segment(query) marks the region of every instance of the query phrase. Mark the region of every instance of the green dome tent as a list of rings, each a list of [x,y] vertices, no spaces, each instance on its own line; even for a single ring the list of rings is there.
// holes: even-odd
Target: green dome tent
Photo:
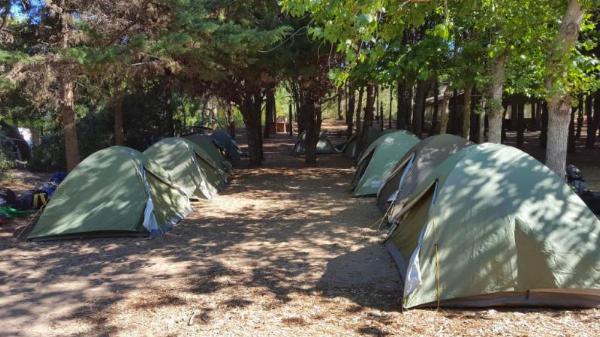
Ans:
[[[224,151],[227,158],[228,159],[234,162],[239,162],[243,153],[236,142],[226,130],[222,129],[217,129],[210,135],[211,139]]]
[[[407,308],[423,306],[478,307],[511,305],[528,306],[600,307],[600,222],[581,200],[561,179],[545,166],[516,148],[495,144],[484,144],[465,148],[442,163],[415,190],[408,198],[403,210],[394,221],[395,225],[385,243],[404,279],[403,306]]]
[[[144,155],[158,163],[165,171],[169,172],[177,184],[183,187],[186,192],[191,198],[211,199],[217,192],[219,188],[223,186],[225,182],[221,173],[218,169],[211,165],[206,152],[190,141],[185,139],[172,137],[163,139],[150,147],[144,151]]]
[[[389,204],[395,200],[403,200],[406,196],[410,195],[423,180],[430,175],[433,170],[447,158],[464,148],[472,144],[465,139],[461,137],[449,134],[442,134],[429,137],[421,141],[415,146],[400,160],[379,191],[377,195],[377,205],[383,212],[387,211]]]
[[[337,153],[335,148],[327,136],[323,133],[321,133],[318,140],[316,148],[316,154],[333,154]],[[306,150],[305,142],[306,138],[305,132],[302,132],[299,136],[293,148],[292,153],[294,155],[300,155],[305,154]]]
[[[357,167],[352,183],[353,196],[375,196],[400,159],[414,146],[419,142],[419,138],[406,131],[396,131],[391,133],[387,133],[376,139],[363,153],[358,162]]]
[[[232,170],[232,166],[225,158],[220,152],[218,147],[214,143],[210,136],[202,134],[194,134],[184,137],[191,141],[199,147],[203,149],[206,153],[213,166],[220,168],[227,176]]]
[[[339,149],[336,149],[340,152],[345,156],[349,158],[355,158],[360,155],[357,143],[357,135],[353,134],[344,144],[338,145]],[[378,128],[371,127],[367,129],[367,141],[366,146],[368,146],[372,143],[378,138],[382,135],[388,133],[398,131],[394,129],[389,129],[381,130]]]
[[[115,235],[155,235],[167,231],[174,224],[185,217],[191,210],[189,200],[185,194],[157,164],[146,158],[139,152],[129,148],[115,146],[94,153],[79,164],[59,186],[37,222],[28,236],[29,239],[48,239],[54,237],[102,236]]]

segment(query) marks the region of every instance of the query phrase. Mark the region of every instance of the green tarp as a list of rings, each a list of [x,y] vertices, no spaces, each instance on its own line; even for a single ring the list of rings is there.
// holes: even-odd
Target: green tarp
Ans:
[[[53,237],[62,237],[96,235],[105,235],[158,234],[166,231],[175,223],[180,220],[191,211],[188,197],[172,180],[170,175],[157,164],[143,156],[140,152],[124,147],[115,146],[94,153],[79,164],[59,186],[34,227],[28,236],[29,239],[43,239]]]
[[[465,148],[450,157],[435,168],[407,198],[402,210],[393,221],[394,225],[386,244],[404,278],[403,306],[407,308],[422,306],[452,306],[491,306],[510,305],[527,306],[600,307],[600,222],[573,191],[552,171],[529,155],[515,148],[496,144],[483,144]]]
[[[191,141],[181,138],[174,138],[166,138],[154,144],[145,151],[144,155],[153,160],[172,176],[174,182],[183,188],[188,195],[193,198],[211,199],[225,183],[225,178],[222,171],[211,164],[208,156],[205,151]]]
[[[356,172],[352,184],[353,196],[375,196],[400,159],[414,146],[419,142],[419,138],[406,131],[394,131],[396,132],[387,133],[376,139],[363,153],[358,162]]]

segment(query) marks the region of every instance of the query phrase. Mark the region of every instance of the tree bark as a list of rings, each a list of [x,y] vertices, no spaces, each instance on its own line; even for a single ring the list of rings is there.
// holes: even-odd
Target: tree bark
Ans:
[[[488,141],[492,143],[502,143],[502,137],[503,107],[502,105],[503,89],[505,78],[505,65],[506,57],[503,55],[499,55],[493,62],[491,72],[492,78],[491,82],[489,100],[487,104],[489,105],[489,112],[488,121],[489,125],[488,134]]]
[[[552,169],[557,174],[561,177],[565,176],[566,161],[568,144],[568,136],[569,132],[568,128],[571,112],[571,104],[570,97],[568,96],[558,100],[553,100],[548,103],[548,108],[549,112],[548,117],[548,126],[546,152],[546,165]]]
[[[337,90],[338,97],[337,98],[337,119],[341,121],[342,119],[343,121],[342,109],[342,105],[343,93],[344,93],[343,89],[339,88]]]
[[[421,138],[423,131],[423,118],[425,107],[425,102],[427,91],[427,82],[423,80],[419,80],[417,83],[415,97],[415,106],[412,127],[413,132],[417,137]]]
[[[65,143],[66,167],[69,172],[77,166],[80,161],[80,156],[78,146],[78,140],[76,128],[75,116],[74,87],[74,83],[70,81],[66,81],[63,85],[61,95],[62,106],[61,107],[61,117],[64,134]]]
[[[546,165],[563,179],[565,176],[568,141],[569,115],[571,108],[571,98],[569,94],[557,92],[555,85],[559,78],[563,73],[564,63],[578,38],[580,24],[583,18],[583,10],[577,0],[569,0],[566,12],[561,24],[560,29],[553,46],[550,64],[550,71],[545,82],[546,91],[552,94],[547,99],[549,111],[548,138],[546,150]]]
[[[114,132],[115,144],[121,146],[125,144],[124,121],[123,108],[124,94],[118,92],[114,104]]]
[[[472,101],[472,93],[473,85],[467,85],[464,92],[464,102],[463,113],[462,120],[463,118],[462,129],[462,134],[463,138],[469,140],[471,131],[471,125],[472,105],[471,107]]]

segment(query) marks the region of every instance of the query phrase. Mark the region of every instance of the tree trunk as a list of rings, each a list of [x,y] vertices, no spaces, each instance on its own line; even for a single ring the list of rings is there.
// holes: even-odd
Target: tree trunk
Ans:
[[[570,97],[566,96],[561,100],[553,100],[547,103],[549,112],[548,117],[548,127],[546,153],[546,165],[562,178],[565,174],[566,162],[568,143],[568,128],[571,111],[571,104]]]
[[[564,73],[565,62],[569,60],[567,56],[571,51],[579,35],[579,27],[583,17],[583,10],[577,0],[569,0],[566,12],[561,24],[560,29],[553,46],[551,46],[552,51],[550,65],[551,70],[546,78],[545,85],[547,92],[553,93],[547,98],[549,111],[548,138],[546,152],[546,165],[562,178],[564,178],[566,165],[568,141],[569,115],[571,108],[571,96],[567,93],[561,93],[556,91],[555,86],[556,82],[560,80],[559,76]]]
[[[400,80],[398,82],[397,116],[396,117],[396,128],[406,130],[410,124],[411,120],[412,110],[412,86]]]
[[[124,94],[118,93],[115,100],[114,105],[114,132],[115,144],[120,146],[124,145],[125,141],[124,126],[123,103],[124,99]]]
[[[590,113],[588,121],[588,128],[587,133],[586,148],[591,149],[593,148],[596,141],[597,132],[600,127],[600,91],[597,91],[594,95],[593,105],[590,97]],[[592,105],[593,107],[593,117],[592,114]]]
[[[362,105],[363,99],[364,87],[360,87],[358,97],[358,102],[356,110],[356,126],[357,134],[360,136],[362,133]]]
[[[576,149],[575,136],[575,118],[577,110],[576,108],[572,108],[571,110],[568,129],[568,139],[567,152],[570,153],[574,153]]]
[[[337,90],[338,97],[337,98],[337,119],[341,121],[342,120],[343,120],[342,108],[342,104],[343,94],[344,93],[343,89],[339,88]]]
[[[484,95],[481,99],[481,109],[479,115],[479,122],[478,120],[479,126],[478,139],[478,143],[483,143],[486,141],[485,138],[485,120],[487,105],[487,99]]]
[[[266,119],[265,117],[264,139],[268,139],[274,128],[275,118],[276,113],[275,94],[274,87],[267,88],[265,93],[266,97],[265,102],[265,113]]]
[[[61,117],[64,134],[67,171],[70,171],[76,167],[80,161],[80,156],[78,146],[78,141],[76,127],[75,117],[74,86],[74,82],[68,81],[63,84],[61,102],[62,100],[61,109]]]
[[[316,149],[319,138],[321,118],[321,110],[320,105],[310,92],[300,93],[301,99],[301,108],[304,111],[303,116],[304,127],[306,131],[305,136],[305,163],[311,165],[316,164],[317,160],[316,155]]]
[[[473,87],[471,85],[467,85],[464,92],[464,102],[463,113],[462,120],[463,118],[462,129],[462,134],[463,138],[469,140],[471,131],[471,123],[472,105],[471,107],[472,101],[471,97],[472,95],[472,91]]]
[[[393,108],[392,110],[393,102],[393,85],[390,85],[389,90],[389,104],[388,123],[388,129],[392,129],[392,118]]]
[[[240,108],[244,121],[247,133],[248,144],[249,164],[252,166],[260,166],[263,160],[262,147],[262,134],[261,111],[260,107],[262,104],[262,96],[256,92],[246,92],[246,93]]]
[[[425,108],[425,102],[427,91],[427,82],[423,80],[419,80],[417,83],[415,97],[415,106],[412,127],[413,132],[417,137],[422,138],[423,117]]]
[[[489,125],[488,134],[488,141],[492,143],[502,143],[502,137],[503,108],[502,104],[503,92],[503,87],[505,79],[505,62],[506,60],[504,55],[500,55],[493,61],[492,70],[492,78],[491,82],[489,100],[487,104],[489,105],[489,112],[488,121]]]
[[[288,119],[289,129],[288,131],[290,136],[293,136],[293,105],[290,101],[288,108]]]
[[[432,118],[432,122],[430,131],[430,135],[435,135],[438,131],[438,125],[439,105],[440,85],[438,81],[436,80],[434,84],[434,91],[433,93],[434,97]]]
[[[375,110],[376,96],[375,86],[369,84],[366,88],[366,97],[365,112],[364,119],[363,130],[367,127],[372,127],[375,114]]]
[[[346,115],[347,137],[349,138],[353,135],[354,119],[353,121],[355,110],[355,91],[353,87],[349,86],[348,85],[347,92],[346,98],[347,96]]]
[[[546,102],[542,102],[541,105],[542,112],[541,116],[541,120],[542,126],[541,124],[540,141],[540,147],[545,149],[547,144],[548,121],[549,120],[548,115],[548,106]]]
[[[369,83],[366,87],[366,101],[365,108],[364,121],[362,126],[362,130],[361,134],[359,138],[358,149],[358,154],[365,149],[368,141],[367,137],[368,133],[367,130],[372,127],[372,123],[374,115],[374,107],[375,101],[374,90],[374,86]]]
[[[449,117],[449,112],[450,98],[451,98],[450,94],[450,90],[448,90],[448,85],[444,84],[440,86],[439,92],[442,97],[442,100],[440,108],[440,121],[439,134],[445,134],[447,133]]]
[[[516,125],[515,125],[517,132],[517,147],[522,148],[524,144],[524,101],[522,97],[518,97],[517,103],[512,106],[516,108]]]
[[[580,140],[581,138],[582,129],[584,121],[584,100],[583,96],[580,96],[579,101],[577,119],[577,124],[576,128],[575,137],[576,140]]]

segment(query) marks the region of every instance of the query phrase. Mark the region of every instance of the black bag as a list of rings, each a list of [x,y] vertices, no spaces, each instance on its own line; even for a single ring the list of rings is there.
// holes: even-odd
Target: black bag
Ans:
[[[0,189],[0,206],[12,206],[14,205],[16,200],[16,196],[14,192],[10,189],[4,188],[5,189]]]

